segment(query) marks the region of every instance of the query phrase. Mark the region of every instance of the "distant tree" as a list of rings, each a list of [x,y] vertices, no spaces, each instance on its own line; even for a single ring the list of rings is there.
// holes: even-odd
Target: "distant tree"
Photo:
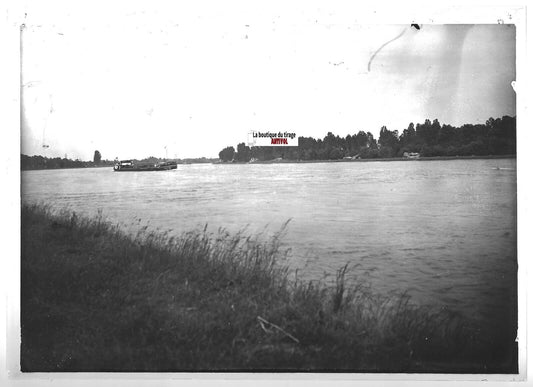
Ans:
[[[378,148],[377,142],[371,132],[367,132],[368,145],[368,149],[369,148],[373,150],[377,150]]]
[[[222,151],[219,152],[219,157],[221,161],[225,162],[232,161],[234,157],[235,151],[234,147],[232,146],[224,148]]]
[[[423,124],[417,123],[416,126],[416,135],[417,139],[420,144],[421,145],[428,144],[430,140],[431,135],[430,130],[431,132],[431,121],[427,118]]]
[[[359,153],[362,149],[366,149],[370,144],[370,141],[368,135],[363,131],[359,131],[355,137],[355,141],[357,150]]]
[[[385,157],[383,158],[392,157],[397,154],[400,147],[400,143],[398,137],[398,130],[390,131],[384,125],[380,131],[380,135],[378,140],[380,147],[380,157]]]
[[[400,146],[404,148],[404,149],[408,149],[416,147],[417,140],[416,131],[416,130],[413,123],[411,122],[408,126],[408,128],[403,130],[403,133],[400,135],[399,140]]]
[[[335,147],[336,148],[331,148],[330,152],[329,150],[328,158],[331,160],[341,159],[344,155],[342,149]]]
[[[95,164],[99,164],[101,160],[101,153],[97,150],[95,150],[93,160]]]
[[[235,155],[235,160],[243,162],[247,162],[250,161],[252,153],[250,147],[245,145],[245,143],[239,143],[237,147],[237,152]]]
[[[439,135],[439,144],[444,145],[449,145],[454,139],[456,129],[450,125],[444,124],[441,129]]]
[[[267,146],[254,146],[256,147],[251,147],[250,154],[251,152],[251,157],[261,161],[270,160],[275,158],[274,153],[275,147]]]
[[[439,135],[439,134],[441,130],[441,126],[438,120],[434,119],[428,130],[428,138],[429,136],[428,142],[429,144],[434,145],[438,143]]]

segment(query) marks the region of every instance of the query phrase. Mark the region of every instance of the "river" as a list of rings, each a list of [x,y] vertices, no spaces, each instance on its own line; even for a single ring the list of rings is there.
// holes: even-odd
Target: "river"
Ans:
[[[223,165],[203,164],[179,165],[177,171],[116,173],[109,168],[22,171],[22,202],[46,202],[57,208],[68,207],[83,214],[94,215],[100,209],[110,221],[120,223],[130,232],[137,224],[148,224],[150,228],[177,234],[207,225],[212,230],[222,227],[234,232],[246,227],[249,234],[271,235],[290,219],[282,245],[290,250],[290,266],[307,278],[320,279],[349,262],[351,280],[360,280],[370,284],[374,291],[383,294],[407,291],[416,303],[450,308],[486,321],[512,318],[516,287],[517,254],[516,243],[516,159],[481,159],[477,160],[459,160]]]

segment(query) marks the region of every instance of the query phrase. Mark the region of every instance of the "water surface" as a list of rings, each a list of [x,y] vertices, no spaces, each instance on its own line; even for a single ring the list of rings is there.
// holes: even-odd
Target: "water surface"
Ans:
[[[247,226],[249,233],[265,232],[272,234],[290,219],[283,246],[291,248],[290,265],[308,278],[321,279],[325,273],[334,274],[337,269],[348,262],[352,267],[351,276],[368,281],[374,291],[383,294],[407,291],[417,303],[450,308],[486,321],[496,321],[512,317],[516,288],[516,159],[489,159],[485,160],[464,160],[286,164],[216,165],[209,164],[179,165],[178,171],[114,173],[111,168],[30,171],[22,172],[22,198],[24,202],[46,202],[58,207],[68,207],[91,216],[100,209],[110,220],[130,226],[139,218],[153,228],[179,233],[207,225],[214,230],[220,226],[235,232]]]

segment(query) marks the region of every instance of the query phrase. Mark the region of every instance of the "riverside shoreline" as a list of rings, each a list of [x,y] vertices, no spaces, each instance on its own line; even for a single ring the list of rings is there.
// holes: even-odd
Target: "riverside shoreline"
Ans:
[[[214,162],[213,164],[267,164],[278,164],[301,163],[327,163],[350,162],[379,162],[402,161],[427,161],[450,160],[463,160],[486,159],[516,159],[516,155],[489,155],[485,156],[438,156],[430,157],[408,158],[404,157],[382,158],[352,159],[319,160],[290,160],[286,159],[276,160],[271,160],[248,162]]]
[[[21,368],[23,372],[70,371],[163,371],[167,372],[206,371],[358,372],[515,373],[517,369],[515,334],[513,327],[495,332],[487,332],[456,313],[414,305],[405,293],[386,299],[374,296],[364,283],[349,285],[343,281],[348,267],[339,268],[334,283],[305,282],[293,277],[283,263],[287,252],[280,249],[281,231],[265,243],[243,233],[230,234],[224,231],[214,235],[201,230],[177,236],[144,231],[131,238],[102,217],[85,218],[68,211],[54,211],[42,204],[22,207],[21,304]]]
[[[459,160],[482,159],[501,159],[516,158],[516,155],[489,155],[485,156],[447,156],[421,157],[417,159],[412,159],[403,157],[385,158],[352,159],[318,160],[290,160],[286,159],[276,160],[271,160],[248,162],[239,162],[207,161],[198,162],[178,161],[177,164],[181,165],[214,164],[267,164],[301,163],[325,163],[348,162],[370,162],[393,161],[421,161],[444,160]],[[74,167],[46,168],[21,168],[22,171],[47,170],[78,169],[107,168],[112,169],[114,164],[110,164],[108,165],[89,165]]]

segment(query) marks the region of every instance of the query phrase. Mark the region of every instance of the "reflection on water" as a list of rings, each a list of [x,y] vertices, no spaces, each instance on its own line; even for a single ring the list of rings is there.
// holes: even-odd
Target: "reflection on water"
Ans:
[[[291,265],[310,278],[321,278],[324,273],[333,273],[346,262],[354,265],[351,275],[368,280],[376,292],[386,293],[408,290],[416,302],[452,308],[489,320],[497,314],[509,314],[516,292],[516,159],[480,160],[244,165],[180,165],[177,171],[167,172],[114,173],[111,168],[66,170],[28,171],[22,173],[22,195],[25,202],[43,201],[58,207],[68,206],[82,213],[95,214],[99,208],[110,220],[131,226],[139,218],[153,227],[178,233],[207,225],[215,231],[220,226],[235,232],[247,225],[249,232],[276,232],[286,220],[291,219],[284,242],[291,250]]]

